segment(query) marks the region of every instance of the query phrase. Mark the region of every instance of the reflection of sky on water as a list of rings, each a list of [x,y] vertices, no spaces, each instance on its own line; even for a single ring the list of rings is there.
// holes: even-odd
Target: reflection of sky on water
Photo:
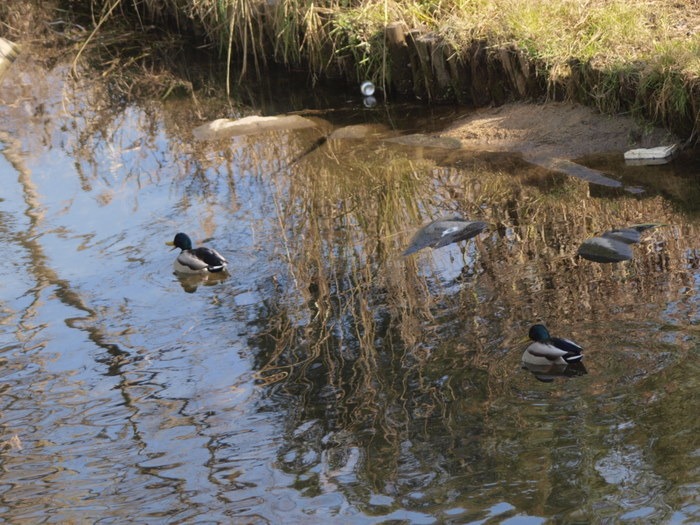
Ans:
[[[597,498],[619,515],[653,519],[667,510],[670,499],[658,494],[670,479],[640,445],[637,427],[626,427],[615,444],[605,440],[648,403],[657,412],[643,422],[643,432],[652,435],[683,393],[694,389],[672,352],[697,350],[697,270],[680,297],[640,277],[639,290],[653,302],[621,305],[610,327],[596,315],[568,320],[587,341],[589,377],[540,385],[522,371],[510,347],[521,319],[550,310],[537,304],[558,298],[556,282],[543,278],[541,260],[484,261],[486,254],[505,241],[491,230],[469,241],[391,261],[396,272],[416,264],[416,284],[426,281],[430,296],[448,296],[435,306],[415,347],[396,336],[393,317],[374,343],[371,360],[353,337],[365,328],[351,318],[357,276],[350,271],[358,261],[386,270],[364,252],[359,225],[350,237],[329,237],[357,242],[349,255],[336,245],[327,247],[347,268],[335,268],[340,318],[324,333],[313,314],[323,310],[302,300],[303,285],[290,274],[282,226],[287,235],[308,231],[295,202],[289,225],[277,214],[294,177],[282,168],[304,148],[297,135],[282,133],[203,144],[189,141],[189,121],[158,106],[97,114],[85,109],[63,114],[60,94],[44,86],[22,92],[47,104],[43,118],[33,117],[26,105],[2,106],[0,236],[9,256],[1,268],[3,391],[0,407],[1,440],[17,434],[24,448],[4,453],[3,504],[20,520],[38,518],[51,508],[60,516],[125,518],[137,507],[143,520],[194,521],[203,517],[222,522],[261,515],[272,522],[344,520],[363,524],[393,519],[414,523],[467,522],[543,523]],[[231,262],[231,277],[190,288],[172,274],[173,252],[164,244],[178,230],[218,248]],[[284,362],[272,372],[292,374],[289,384],[281,380],[263,389],[257,373],[274,351],[252,337],[286,322],[298,329],[300,366]],[[389,427],[344,428],[362,416],[361,394],[369,392]],[[518,273],[528,302],[512,307],[499,287],[506,272]],[[387,150],[358,141],[355,150],[385,168]],[[381,289],[367,308],[381,323],[393,306],[382,303]],[[595,276],[613,291],[629,276],[621,270]],[[662,502],[622,495],[628,484],[644,487]],[[315,344],[315,330],[332,342],[316,356],[304,353]],[[581,497],[577,480],[598,475],[608,490],[591,480]],[[662,438],[675,443],[683,429],[682,420]],[[335,144],[328,162],[343,163],[343,148]],[[510,249],[519,250],[511,227],[505,229]],[[430,218],[445,213],[422,204]],[[661,317],[664,331],[656,332],[653,319]],[[296,170],[321,168],[314,160]],[[55,502],[60,493],[70,505]]]

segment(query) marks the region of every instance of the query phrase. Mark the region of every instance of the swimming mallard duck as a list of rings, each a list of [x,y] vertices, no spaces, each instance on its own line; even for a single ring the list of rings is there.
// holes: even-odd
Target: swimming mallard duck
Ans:
[[[439,248],[458,241],[467,240],[477,235],[486,229],[487,223],[480,221],[468,221],[459,216],[452,216],[439,219],[431,222],[422,227],[413,237],[408,247],[403,253],[404,256],[410,255],[426,247]]]
[[[201,247],[193,248],[192,242],[189,236],[184,233],[177,233],[173,241],[166,242],[166,244],[182,250],[173,264],[175,272],[193,274],[214,273],[226,271],[227,267],[227,260],[215,250],[207,247]]]
[[[531,365],[565,365],[577,362],[582,359],[582,347],[571,341],[566,339],[556,338],[551,337],[546,327],[541,324],[534,324],[529,331],[529,338],[533,341],[526,349],[523,354],[522,359],[523,363]]]

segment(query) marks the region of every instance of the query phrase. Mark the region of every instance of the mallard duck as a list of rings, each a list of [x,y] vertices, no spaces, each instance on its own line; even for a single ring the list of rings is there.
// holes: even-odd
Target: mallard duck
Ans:
[[[439,248],[449,244],[472,238],[485,230],[488,224],[481,221],[468,221],[459,216],[452,216],[439,219],[431,222],[422,227],[413,237],[408,247],[402,254],[405,256],[412,254],[426,247]]]
[[[578,362],[582,359],[582,347],[572,341],[565,339],[551,337],[546,327],[541,324],[534,324],[529,331],[529,338],[533,341],[526,349],[523,354],[522,359],[523,363],[530,365],[540,366],[557,365],[566,365]]]
[[[175,272],[192,274],[215,273],[222,272],[227,270],[227,260],[215,250],[207,247],[201,247],[193,248],[192,242],[189,236],[180,232],[175,235],[173,241],[166,242],[167,245],[173,246],[173,249],[178,248],[182,250],[173,264]]]

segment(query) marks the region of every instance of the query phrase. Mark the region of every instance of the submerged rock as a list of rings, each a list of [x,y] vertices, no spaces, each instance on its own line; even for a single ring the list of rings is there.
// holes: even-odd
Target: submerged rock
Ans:
[[[585,259],[596,262],[603,263],[614,263],[632,259],[633,253],[629,244],[613,238],[605,237],[601,236],[588,239],[583,242],[579,248],[577,254]]]
[[[536,165],[549,169],[560,172],[591,183],[609,187],[618,188],[623,186],[621,182],[606,176],[601,172],[576,163],[566,159],[541,156],[525,156],[526,160]]]
[[[633,259],[633,253],[630,245],[640,242],[642,232],[661,225],[657,223],[647,223],[606,231],[600,236],[593,237],[584,241],[579,248],[577,254],[585,259],[601,263],[613,263]]]
[[[481,221],[468,221],[459,216],[452,216],[439,219],[431,222],[422,227],[413,237],[408,247],[402,254],[405,256],[412,254],[426,247],[439,248],[449,244],[472,238],[485,230],[488,224]]]
[[[645,224],[633,225],[626,228],[614,229],[603,233],[603,237],[610,238],[629,244],[634,244],[640,242],[642,232],[661,225],[657,223],[649,223]]]
[[[388,126],[381,124],[357,124],[340,127],[334,130],[328,135],[328,140],[357,139],[363,139],[379,137],[389,132]]]
[[[199,140],[207,140],[224,138],[270,131],[300,129],[314,127],[318,124],[312,120],[298,115],[282,115],[278,116],[250,116],[239,119],[218,119],[200,126],[193,130],[194,137]]]
[[[438,137],[420,134],[411,134],[387,139],[385,141],[415,147],[426,147],[448,149],[459,149],[462,145],[461,141],[455,138],[449,137]]]

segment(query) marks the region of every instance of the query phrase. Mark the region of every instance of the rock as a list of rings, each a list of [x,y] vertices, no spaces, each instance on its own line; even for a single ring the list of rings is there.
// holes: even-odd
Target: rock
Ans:
[[[282,115],[280,116],[250,116],[235,120],[229,119],[218,119],[200,126],[193,130],[194,137],[199,140],[208,140],[225,138],[235,136],[246,135],[270,131],[300,129],[314,127],[317,125],[313,120],[297,115]]]
[[[438,137],[420,134],[410,134],[387,139],[385,141],[415,147],[426,147],[448,149],[459,149],[462,145],[460,140],[449,137]]]
[[[613,238],[600,236],[602,237],[593,237],[584,241],[579,248],[577,254],[583,258],[594,262],[603,263],[615,263],[632,259],[633,253],[629,244]]]
[[[431,222],[422,227],[413,237],[408,247],[402,254],[405,256],[412,254],[426,247],[439,248],[449,244],[472,238],[485,230],[488,224],[481,221],[468,221],[458,216],[452,216],[439,219]]]

